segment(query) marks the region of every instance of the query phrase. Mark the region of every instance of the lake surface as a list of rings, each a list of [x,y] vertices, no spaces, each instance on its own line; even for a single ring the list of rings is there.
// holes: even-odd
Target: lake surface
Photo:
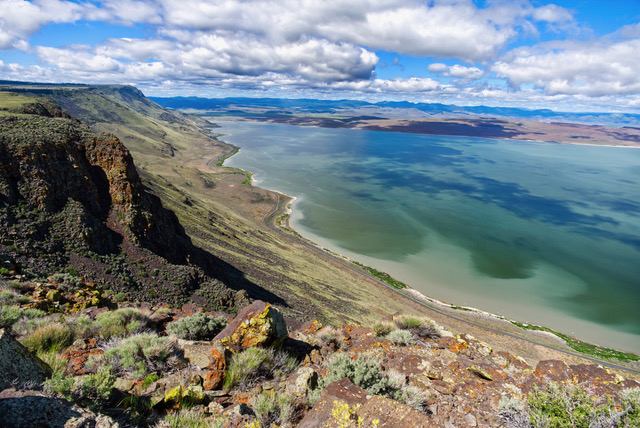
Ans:
[[[636,149],[340,129],[330,129],[266,123],[220,122],[224,140],[242,149],[224,164],[251,171],[258,186],[280,191],[297,197],[291,218],[293,227],[314,242],[388,273],[426,295],[452,304],[469,306],[525,322],[541,324],[595,343],[640,353],[640,150]]]

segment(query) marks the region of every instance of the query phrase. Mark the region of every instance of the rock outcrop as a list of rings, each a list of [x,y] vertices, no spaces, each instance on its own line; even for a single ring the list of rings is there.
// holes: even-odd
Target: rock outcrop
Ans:
[[[117,428],[121,426],[109,416],[98,414],[62,399],[34,391],[18,391],[10,389],[0,392],[0,426],[7,427],[40,427],[63,428]]]
[[[262,301],[257,301],[246,307],[228,324],[226,328],[217,335],[215,339],[228,349],[235,353],[251,347],[266,346],[273,345],[283,341],[287,336],[287,328],[284,319],[280,313],[269,304]]]
[[[22,387],[27,386],[31,388],[36,388],[41,387],[43,382],[51,375],[51,370],[48,365],[34,355],[14,338],[7,329],[0,329],[0,391],[7,388],[14,387]]]

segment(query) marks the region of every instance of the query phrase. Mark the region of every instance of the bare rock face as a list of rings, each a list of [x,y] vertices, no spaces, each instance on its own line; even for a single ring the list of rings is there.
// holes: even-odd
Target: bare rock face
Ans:
[[[320,399],[298,425],[298,428],[333,427],[346,426],[358,426],[349,424],[358,420],[356,410],[367,401],[367,392],[363,389],[355,385],[348,379],[345,378],[340,381],[327,385],[323,391]]]
[[[287,337],[287,330],[285,322],[282,316],[277,310],[267,303],[258,300],[246,307],[228,324],[226,328],[219,333],[214,339],[219,341],[228,349],[235,353],[253,347],[269,346],[282,341]]]
[[[0,393],[0,426],[7,427],[40,427],[63,428],[118,428],[119,424],[106,415],[97,414],[89,410],[82,408],[63,399],[55,398],[36,391],[19,391],[8,389]]]
[[[32,387],[42,384],[51,374],[51,370],[48,365],[38,358],[33,355],[11,335],[7,329],[0,329],[0,390],[16,386],[28,385]]]
[[[340,381],[329,384],[324,390],[320,399],[300,423],[298,428],[327,427],[388,427],[425,428],[433,425],[426,415],[417,411],[406,405],[382,396],[368,396],[366,391],[352,383],[349,379],[346,378]]]

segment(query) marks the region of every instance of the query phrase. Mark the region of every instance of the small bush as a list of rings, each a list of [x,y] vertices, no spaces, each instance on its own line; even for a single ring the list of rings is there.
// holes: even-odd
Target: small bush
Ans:
[[[499,400],[499,416],[501,420],[507,428],[531,428],[529,412],[525,407],[524,403],[513,397],[509,397],[505,395]]]
[[[111,396],[116,379],[108,367],[104,366],[99,368],[96,373],[86,375],[78,378],[74,385],[73,395],[82,400],[88,400],[92,401],[99,400],[108,400]]]
[[[388,384],[388,378],[383,375],[381,366],[377,360],[360,354],[357,359],[353,361],[346,353],[337,353],[332,359],[327,368],[327,373],[320,383],[322,388],[331,383],[342,379],[346,377],[355,384],[366,390],[371,394],[378,394],[386,389]]]
[[[393,323],[385,322],[380,322],[382,323],[377,323],[373,325],[372,329],[376,337],[380,337],[385,336],[395,329],[396,327]]]
[[[200,312],[190,316],[173,321],[167,325],[167,331],[171,334],[183,339],[196,340],[209,340],[216,336],[227,324],[227,320],[222,317],[217,317]]]
[[[414,317],[403,316],[395,320],[395,324],[396,324],[398,328],[406,330],[413,328],[422,326],[423,322],[421,319]]]
[[[98,400],[108,400],[111,396],[116,378],[110,371],[108,367],[101,367],[97,373],[87,375],[79,377],[66,376],[63,371],[55,371],[51,378],[45,380],[44,389],[46,392],[59,395],[70,401],[78,402],[76,401],[84,402],[91,406]]]
[[[21,304],[29,303],[32,299],[26,296],[21,295],[12,290],[4,290],[0,292],[0,304],[3,305],[16,304],[14,303]]]
[[[113,311],[104,312],[97,316],[96,321],[98,328],[98,334],[106,339],[113,337],[122,337],[143,331],[147,326],[149,322],[147,316],[137,309],[131,308],[124,308]]]
[[[325,327],[318,332],[316,336],[316,342],[319,346],[324,347],[329,347],[336,350],[344,349],[345,345],[345,341],[343,336],[337,332],[334,328],[327,326],[329,327]]]
[[[621,416],[622,426],[640,426],[640,388],[637,387],[632,389],[626,389],[622,392],[621,403],[623,414]]]
[[[530,408],[531,422],[534,427],[546,427],[569,428],[590,427],[593,421],[602,419],[607,417],[606,406],[596,406],[586,392],[577,387],[552,382],[547,384],[547,391],[536,389],[528,396],[528,403]]]
[[[260,393],[251,400],[250,404],[256,415],[257,419],[263,427],[269,427],[274,424],[278,426],[291,421],[295,412],[294,401],[292,397],[286,394],[277,394],[273,391],[269,391]]]
[[[415,344],[415,340],[413,335],[409,330],[404,330],[398,329],[400,330],[395,330],[389,333],[386,337],[388,340],[397,345],[402,345],[406,346]]]
[[[426,320],[413,317],[402,317],[395,320],[395,323],[399,329],[410,331],[415,337],[425,339],[436,339],[441,336],[435,326],[430,322]]]
[[[39,318],[44,316],[47,314],[42,311],[37,309],[29,308],[24,309],[17,305],[4,305],[0,307],[0,328],[8,327],[14,324],[22,318],[31,319]]]
[[[228,390],[234,387],[242,390],[247,389],[263,380],[272,379],[285,376],[290,373],[297,367],[298,363],[296,359],[290,356],[285,352],[272,349],[256,348],[250,348],[242,352],[234,355],[229,363],[223,385],[224,389]]]
[[[33,352],[39,354],[50,352],[61,352],[72,344],[74,339],[73,331],[68,325],[59,323],[52,323],[42,325],[37,328],[31,333],[21,339],[21,343]]]
[[[206,419],[202,413],[194,409],[184,409],[178,412],[166,415],[156,426],[158,428],[164,428],[168,426],[172,428],[221,428],[225,421],[222,416]]]
[[[137,378],[141,378],[151,373],[159,373],[183,365],[183,361],[179,354],[179,350],[173,342],[168,338],[149,333],[143,333],[120,340],[116,340],[103,354],[103,362],[111,366],[113,371],[117,374],[129,374]]]
[[[63,291],[67,292],[72,293],[82,288],[83,282],[78,276],[77,271],[75,271],[76,274],[74,275],[70,273],[57,273],[52,275],[49,279],[53,282],[58,284]]]

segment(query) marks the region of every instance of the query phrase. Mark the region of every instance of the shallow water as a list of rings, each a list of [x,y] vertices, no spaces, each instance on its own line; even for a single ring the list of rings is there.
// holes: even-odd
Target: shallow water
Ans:
[[[640,353],[640,150],[635,149],[341,129],[328,129],[264,123],[222,122],[223,140],[241,147],[241,151],[224,164],[252,171],[259,186],[297,196],[291,224],[304,235],[330,249],[387,272],[430,297],[460,305],[470,306],[523,321],[540,324],[601,344]]]

